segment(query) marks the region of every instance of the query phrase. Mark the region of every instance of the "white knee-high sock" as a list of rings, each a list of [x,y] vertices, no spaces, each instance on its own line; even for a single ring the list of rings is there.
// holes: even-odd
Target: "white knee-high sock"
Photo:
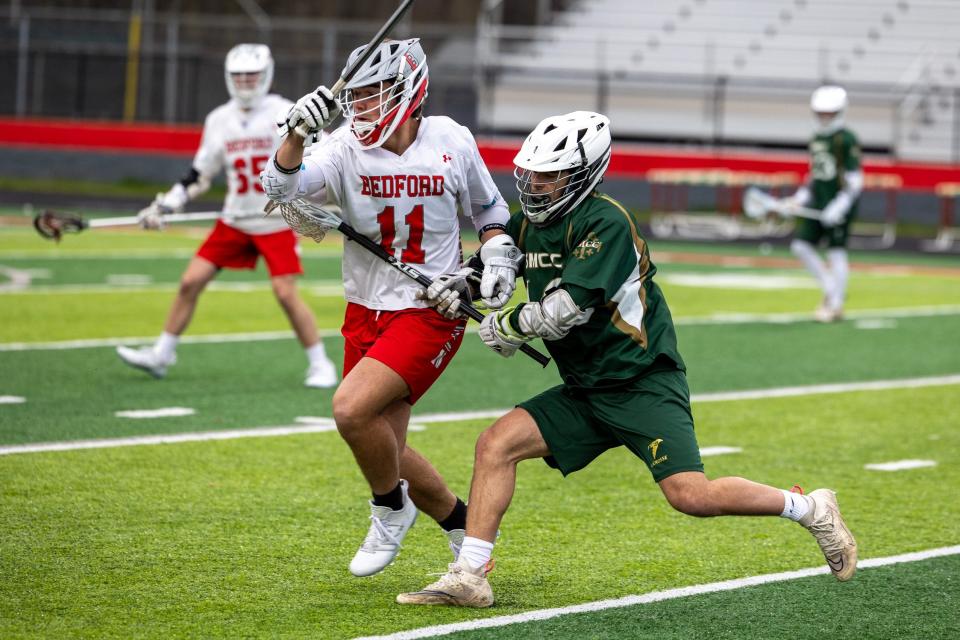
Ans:
[[[842,309],[845,298],[849,272],[848,255],[845,248],[840,247],[828,249],[827,256],[834,283],[834,287],[829,302],[831,309],[837,310]]]
[[[807,241],[798,239],[794,239],[791,243],[790,247],[792,252],[799,258],[818,282],[825,296],[828,298],[832,295],[835,288],[835,284],[832,276],[828,271],[824,262],[817,253],[814,247]]]

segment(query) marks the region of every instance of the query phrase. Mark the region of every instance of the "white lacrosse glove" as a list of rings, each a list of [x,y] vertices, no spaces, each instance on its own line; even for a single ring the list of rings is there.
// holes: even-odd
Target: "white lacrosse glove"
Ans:
[[[484,266],[480,286],[480,292],[482,300],[490,309],[501,309],[511,298],[515,289],[515,282],[518,271],[523,261],[523,254],[507,234],[499,234],[489,239],[481,246],[480,257]]]
[[[164,227],[162,216],[170,213],[181,212],[189,199],[187,189],[180,183],[176,183],[169,191],[158,194],[153,202],[138,213],[137,220],[142,229],[159,230]]]
[[[509,316],[515,308],[511,307],[490,313],[481,322],[478,333],[483,343],[504,357],[510,357],[530,339],[514,331],[509,322]]]
[[[320,86],[313,92],[309,93],[302,97],[291,107],[283,118],[277,124],[279,135],[283,137],[293,130],[307,140],[312,140],[315,134],[330,125],[340,113],[340,106],[329,89],[324,86]]]
[[[845,192],[841,191],[832,199],[822,211],[821,218],[821,224],[825,227],[834,227],[842,224],[852,204],[852,198]]]
[[[426,302],[429,306],[434,308],[446,318],[451,320],[463,317],[460,308],[463,301],[468,304],[472,301],[468,279],[474,273],[472,268],[465,267],[453,273],[440,275],[434,279],[430,287],[416,291],[415,297]]]
[[[187,189],[180,183],[176,183],[168,192],[158,194],[155,202],[163,214],[178,212],[182,212],[185,205],[190,199]]]
[[[783,209],[783,213],[791,216],[793,211],[806,207],[811,195],[809,188],[802,184],[794,194],[780,200],[780,203]]]
[[[138,212],[137,217],[137,223],[142,229],[149,230],[162,230],[165,225],[158,202],[160,198],[159,194],[157,199],[149,205]]]

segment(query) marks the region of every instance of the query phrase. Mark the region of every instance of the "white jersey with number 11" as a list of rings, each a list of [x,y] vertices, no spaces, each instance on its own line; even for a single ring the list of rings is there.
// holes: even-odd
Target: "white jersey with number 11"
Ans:
[[[348,127],[342,127],[323,140],[305,160],[300,176],[298,195],[331,202],[341,207],[344,221],[361,233],[377,242],[398,259],[431,278],[457,270],[461,261],[460,231],[458,210],[470,217],[494,206],[506,207],[481,157],[470,131],[445,116],[431,116],[422,119],[415,142],[400,156],[383,148],[365,149],[360,147]],[[356,244],[345,240],[343,262],[344,287],[347,300],[375,310],[394,310],[427,306],[414,297],[420,285]]]

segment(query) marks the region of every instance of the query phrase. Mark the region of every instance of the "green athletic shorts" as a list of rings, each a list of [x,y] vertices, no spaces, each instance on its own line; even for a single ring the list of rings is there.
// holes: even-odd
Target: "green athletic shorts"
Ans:
[[[824,227],[819,221],[805,218],[797,218],[795,237],[806,241],[816,247],[820,244],[822,238],[826,238],[827,248],[842,248],[846,247],[854,215],[849,215],[842,224],[832,227]]]
[[[678,370],[656,372],[614,390],[590,391],[575,390],[563,385],[556,386],[518,405],[533,417],[552,455],[544,459],[548,464],[567,475],[584,467],[606,450],[623,445],[645,462],[657,482],[675,473],[686,471],[703,471],[690,408],[688,388],[684,371]]]

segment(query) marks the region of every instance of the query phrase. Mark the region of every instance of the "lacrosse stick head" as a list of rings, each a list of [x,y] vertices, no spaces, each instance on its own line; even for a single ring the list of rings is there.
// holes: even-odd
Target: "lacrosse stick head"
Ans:
[[[337,228],[342,221],[339,216],[341,208],[329,203],[322,206],[310,202],[301,198],[287,202],[269,201],[265,209],[267,215],[278,212],[290,228],[299,235],[311,238],[316,242],[321,242],[329,230]]]
[[[46,210],[41,213],[36,215],[33,220],[33,224],[38,233],[43,237],[49,239],[59,242],[64,233],[76,233],[81,231],[87,226],[81,217],[74,214],[60,213],[49,210]]]

